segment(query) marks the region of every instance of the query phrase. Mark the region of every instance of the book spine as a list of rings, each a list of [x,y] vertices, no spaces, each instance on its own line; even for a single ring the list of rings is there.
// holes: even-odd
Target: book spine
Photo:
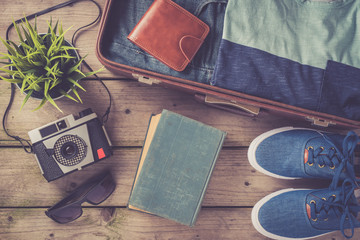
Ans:
[[[219,144],[215,155],[214,158],[211,168],[208,174],[207,179],[204,185],[201,196],[200,196],[197,207],[194,213],[193,217],[189,226],[191,227],[195,225],[196,220],[200,211],[203,200],[212,174],[214,168],[216,163],[219,156],[219,154],[226,136],[226,134],[227,133],[223,132],[221,141],[219,141]]]
[[[130,195],[128,201],[127,208],[129,208],[129,205],[131,200],[132,194],[136,179],[136,177],[138,173],[139,169],[140,161],[139,161],[137,166],[137,170],[136,170],[132,186],[130,193]],[[145,136],[143,144],[144,147],[146,139],[149,129],[149,127],[152,117],[155,115],[153,114],[152,114],[149,119],[148,128],[146,133]],[[141,159],[143,153],[143,149],[142,147],[141,153],[139,159]]]

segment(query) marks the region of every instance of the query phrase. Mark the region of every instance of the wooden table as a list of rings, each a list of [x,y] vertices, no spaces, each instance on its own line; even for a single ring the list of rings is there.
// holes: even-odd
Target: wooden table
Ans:
[[[211,108],[195,101],[193,97],[181,92],[143,84],[130,80],[120,80],[121,76],[115,75],[106,70],[99,74],[111,91],[113,104],[109,120],[106,127],[114,146],[114,153],[112,157],[50,183],[43,178],[33,155],[25,153],[18,143],[7,137],[1,128],[0,133],[0,153],[1,157],[0,178],[0,239],[122,239],[126,240],[145,239],[202,239],[206,240],[235,239],[266,239],[252,227],[250,215],[252,207],[261,198],[277,190],[288,188],[303,188],[328,187],[328,181],[321,181],[314,186],[315,180],[294,180],[290,181],[271,178],[256,171],[248,164],[247,155],[248,145],[257,135],[274,128],[292,125],[310,127],[309,123],[297,122],[275,116],[265,116],[261,118],[251,118]],[[160,113],[164,108],[184,115],[228,132],[228,136],[213,173],[196,225],[192,228],[158,217],[126,209],[126,206],[151,113]],[[32,111],[39,102],[30,99],[23,110],[19,111],[23,97],[17,90],[14,103],[7,119],[7,125],[11,134],[27,138],[27,132],[70,114],[76,113],[90,106],[99,116],[103,114],[108,104],[108,96],[99,82],[94,79],[87,79],[82,83],[88,92],[80,92],[84,104],[78,104],[66,99],[58,101],[63,114],[47,103],[40,111]],[[100,205],[95,207],[89,204],[84,204],[82,217],[71,223],[63,225],[56,223],[44,215],[44,211],[71,192],[75,188],[104,169],[111,169],[117,183],[117,188],[110,198]],[[71,37],[74,30],[96,18],[97,8],[89,2],[84,1],[38,18],[39,28],[46,30],[46,21],[51,18],[61,20],[65,28],[73,26],[67,37]],[[34,0],[30,1],[10,0],[1,0],[0,21],[1,37],[5,39],[5,30],[13,18],[17,19],[27,15],[57,4],[62,1],[52,0]],[[88,54],[86,60],[95,69],[102,67],[95,55],[95,47],[98,25],[87,29],[78,36],[77,45],[82,55]],[[10,85],[0,80],[0,111],[2,116],[9,100],[10,92]],[[342,235],[338,232],[316,239],[343,239]],[[96,0],[103,7],[106,0]],[[354,240],[360,237],[360,232],[356,231]],[[5,52],[4,47],[0,47],[0,52]],[[15,39],[13,31],[11,37]]]

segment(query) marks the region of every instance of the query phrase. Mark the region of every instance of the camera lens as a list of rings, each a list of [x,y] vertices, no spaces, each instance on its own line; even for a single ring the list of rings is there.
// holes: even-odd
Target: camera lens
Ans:
[[[57,162],[65,166],[73,166],[78,164],[85,159],[85,158],[87,154],[87,146],[83,139],[78,136],[74,135],[64,135],[61,137],[55,142],[54,147],[54,152],[53,154]]]
[[[75,143],[71,142],[68,142],[64,144],[61,149],[61,153],[64,158],[68,159],[72,158],[77,155],[78,151],[78,149]]]

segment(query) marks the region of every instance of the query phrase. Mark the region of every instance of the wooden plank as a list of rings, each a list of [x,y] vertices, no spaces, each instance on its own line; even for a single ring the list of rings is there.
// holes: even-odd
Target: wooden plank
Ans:
[[[2,148],[2,166],[0,169],[0,207],[22,207],[49,206],[54,204],[88,179],[96,175],[106,169],[110,169],[117,183],[117,188],[113,194],[106,203],[107,206],[126,206],[137,167],[139,157],[141,152],[141,148],[125,148],[115,149],[113,156],[77,172],[72,173],[52,182],[48,183],[41,174],[34,156],[25,153],[16,148],[6,148],[6,151]],[[203,206],[252,206],[259,200],[266,195],[278,190],[286,188],[313,188],[328,187],[329,181],[309,180],[293,180],[289,181],[272,178],[256,171],[249,164],[247,158],[247,148],[242,149],[223,149],[214,170],[204,199]]]
[[[259,199],[277,190],[287,188],[319,188],[328,186],[328,181],[300,180],[290,181],[275,179],[255,171],[248,163],[246,153],[250,142],[258,135],[273,128],[291,125],[301,127],[310,127],[308,123],[296,123],[278,116],[271,116],[266,113],[260,118],[248,118],[208,107],[195,101],[192,96],[176,91],[154,86],[143,85],[134,81],[120,81],[121,76],[112,74],[107,69],[98,74],[103,78],[113,94],[113,109],[106,127],[114,144],[114,155],[110,158],[50,183],[42,177],[34,156],[26,154],[19,148],[19,144],[7,137],[1,128],[0,133],[0,151],[2,162],[0,170],[0,239],[162,239],[266,239],[252,227],[250,215],[251,208]],[[208,187],[198,221],[193,229],[165,219],[125,209],[135,173],[150,115],[161,112],[163,107],[229,132],[226,141]],[[87,92],[81,94],[85,104],[78,104],[68,100],[59,100],[59,105],[65,112],[61,113],[49,105],[36,112],[31,111],[39,104],[32,99],[23,110],[19,111],[23,97],[16,91],[14,104],[7,119],[9,131],[13,134],[26,138],[28,131],[70,114],[91,106],[99,116],[106,110],[108,98],[100,83],[91,79],[83,82]],[[44,210],[64,197],[85,181],[105,169],[111,169],[117,183],[117,188],[111,197],[97,208],[85,203],[84,216],[71,224],[61,225],[55,223],[44,215]],[[39,29],[46,29],[46,22],[51,16],[55,20],[60,19],[65,29],[73,25],[67,35],[69,40],[77,28],[91,22],[97,15],[97,8],[86,0],[38,18]],[[51,0],[39,1],[1,0],[0,21],[1,37],[5,38],[5,30],[10,23],[12,18],[16,19],[65,1]],[[102,67],[95,55],[95,48],[98,26],[89,27],[77,37],[77,45],[82,55],[89,54],[85,60],[95,69]],[[0,81],[0,115],[5,111],[9,97],[9,84]],[[344,239],[339,232],[318,239]],[[96,0],[102,7],[106,0]],[[0,52],[5,52],[4,47],[0,44]],[[11,39],[15,37],[12,30]]]
[[[160,87],[146,85],[132,81],[122,81],[104,81],[112,92],[113,100],[113,105],[110,116],[109,121],[106,126],[112,141],[115,146],[142,146],[148,124],[149,117],[153,114],[160,113],[164,108],[178,113],[218,128],[228,133],[224,146],[247,146],[255,137],[264,132],[278,127],[289,126],[308,127],[311,125],[306,122],[293,122],[280,116],[265,115],[258,118],[251,118],[212,108],[200,103],[196,102],[192,96],[181,92]],[[20,112],[19,110],[24,97],[16,88],[14,102],[7,120],[7,126],[11,134],[27,138],[27,132],[70,114],[75,114],[84,109],[90,107],[100,116],[104,113],[108,105],[108,96],[102,86],[98,81],[84,81],[83,85],[88,92],[80,92],[83,104],[77,103],[65,98],[58,101],[58,105],[64,112],[60,112],[51,105],[47,104],[41,109],[37,111],[32,111],[38,106],[39,101],[31,99]],[[3,113],[8,103],[10,91],[10,85],[4,81],[0,81],[0,112]],[[2,129],[0,131],[0,146],[14,145],[4,133]]]
[[[146,239],[166,240],[170,239],[175,240],[198,240],[202,239],[211,240],[222,240],[245,239],[259,240],[268,239],[256,231],[251,222],[251,209],[247,208],[223,208],[215,209],[203,208],[200,212],[195,226],[191,228],[163,218],[121,208],[85,208],[81,217],[73,222],[64,225],[55,223],[44,215],[45,208],[31,208],[29,209],[0,209],[0,239],[14,240],[25,239],[74,239],[78,240],[99,239],[112,239],[123,240]],[[320,237],[313,240],[326,240],[324,239],[340,240],[345,239],[339,231]],[[360,233],[359,229],[356,229],[355,236]]]

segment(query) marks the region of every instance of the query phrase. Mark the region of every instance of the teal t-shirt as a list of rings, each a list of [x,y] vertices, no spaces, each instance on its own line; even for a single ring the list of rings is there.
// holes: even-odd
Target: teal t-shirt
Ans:
[[[224,26],[223,38],[232,42],[263,50],[281,57],[293,60],[300,63],[325,69],[327,60],[332,60],[360,68],[360,24],[356,24],[360,16],[358,11],[360,6],[359,1],[355,0],[344,0],[327,2],[321,1],[293,0],[229,0],[226,12],[226,20]]]
[[[327,113],[360,121],[360,24],[356,23],[360,20],[360,1],[356,0],[310,1],[312,0],[229,0],[226,10],[224,22],[224,29],[214,74],[212,80],[212,84],[221,87],[319,112]]]

